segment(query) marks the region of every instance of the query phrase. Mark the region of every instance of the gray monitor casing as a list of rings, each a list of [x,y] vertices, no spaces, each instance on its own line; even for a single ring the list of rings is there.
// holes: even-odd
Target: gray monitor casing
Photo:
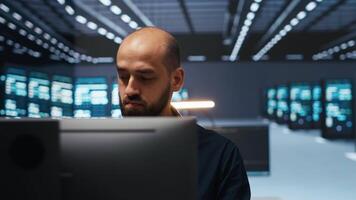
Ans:
[[[46,119],[10,119],[0,118],[0,199],[23,200],[60,200],[60,168],[59,125],[58,120]]]
[[[194,118],[166,118],[156,117],[154,118],[95,119],[64,119],[60,121],[60,140],[62,165],[62,198],[68,200],[84,199],[88,200],[107,199],[168,199],[172,200],[197,199],[197,135],[196,122]]]

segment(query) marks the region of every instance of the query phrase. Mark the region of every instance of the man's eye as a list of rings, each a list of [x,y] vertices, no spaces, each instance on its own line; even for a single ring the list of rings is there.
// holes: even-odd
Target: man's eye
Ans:
[[[130,76],[121,75],[120,74],[119,79],[123,80],[127,80],[129,77]]]
[[[145,81],[152,80],[155,78],[151,76],[141,76],[140,79]]]

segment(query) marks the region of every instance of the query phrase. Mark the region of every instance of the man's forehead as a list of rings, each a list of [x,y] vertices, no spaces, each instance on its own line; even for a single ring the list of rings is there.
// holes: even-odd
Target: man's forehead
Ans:
[[[158,70],[153,66],[152,66],[145,64],[141,64],[143,65],[135,65],[137,66],[129,65],[117,65],[117,68],[119,72],[129,72],[146,73],[154,73]]]

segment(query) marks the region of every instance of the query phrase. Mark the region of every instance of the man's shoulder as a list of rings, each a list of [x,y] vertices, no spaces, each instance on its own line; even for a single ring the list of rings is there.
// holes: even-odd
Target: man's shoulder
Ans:
[[[214,141],[214,143],[226,144],[235,145],[231,140],[227,138],[213,130],[209,129],[207,129],[199,125],[198,126],[198,134],[200,141]]]
[[[250,192],[248,180],[241,156],[237,146],[232,141],[215,131],[204,128],[198,125],[199,145],[199,171],[200,199],[250,199]]]
[[[199,125],[198,126],[198,127],[199,147],[207,147],[213,149],[219,149],[220,151],[224,151],[225,153],[237,150],[238,151],[239,151],[237,145],[227,138],[213,130],[209,129],[207,129]]]

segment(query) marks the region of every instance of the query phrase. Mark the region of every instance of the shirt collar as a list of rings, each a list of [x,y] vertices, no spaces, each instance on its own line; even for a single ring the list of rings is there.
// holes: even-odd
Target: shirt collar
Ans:
[[[178,117],[182,117],[182,115],[178,112],[177,108],[176,110],[173,106],[171,106],[171,110],[173,114],[173,116]]]

